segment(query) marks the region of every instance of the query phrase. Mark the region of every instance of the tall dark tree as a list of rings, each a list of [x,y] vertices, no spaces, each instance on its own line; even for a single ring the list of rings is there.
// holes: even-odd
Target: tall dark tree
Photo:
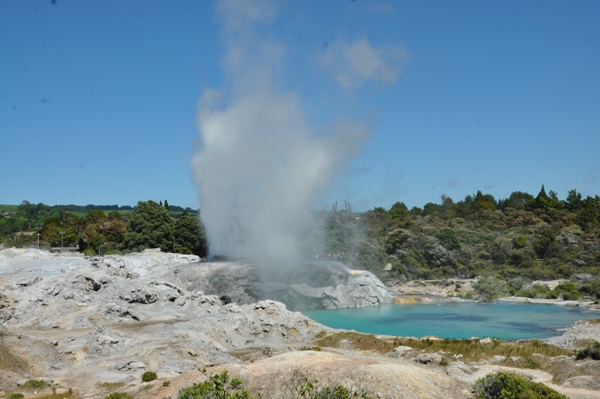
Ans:
[[[204,228],[198,217],[191,215],[184,211],[180,219],[176,221],[174,228],[174,241],[175,239],[174,251],[180,253],[192,253],[201,257],[206,257],[208,251]]]
[[[579,210],[583,206],[582,195],[576,190],[574,189],[569,191],[565,201],[568,210],[574,212]]]
[[[165,198],[164,205],[165,209],[168,211],[170,211],[170,208],[167,200]]]
[[[129,222],[124,238],[124,247],[133,250],[142,250],[148,248],[159,248],[165,252],[172,252],[174,247],[174,235],[173,233],[174,223],[167,210],[154,201],[151,200],[146,202],[140,201],[134,209]]]
[[[408,209],[406,205],[402,202],[395,202],[397,203],[393,204],[388,213],[389,217],[393,219],[402,219],[409,215]]]

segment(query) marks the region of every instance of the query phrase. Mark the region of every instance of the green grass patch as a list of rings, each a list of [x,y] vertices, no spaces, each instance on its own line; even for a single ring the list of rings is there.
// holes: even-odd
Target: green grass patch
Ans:
[[[4,204],[0,204],[0,212],[3,213],[16,213],[18,209],[18,205],[12,205]]]

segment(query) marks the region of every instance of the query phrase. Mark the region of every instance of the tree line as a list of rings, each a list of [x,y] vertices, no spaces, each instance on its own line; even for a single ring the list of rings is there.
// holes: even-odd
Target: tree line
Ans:
[[[163,251],[198,255],[204,258],[207,254],[207,245],[203,226],[198,212],[190,212],[180,207],[169,206],[168,201],[158,203],[152,200],[138,202],[129,215],[124,215],[118,210],[107,211],[113,206],[86,206],[95,209],[87,211],[82,217],[76,214],[82,207],[66,207],[62,206],[52,207],[42,204],[33,205],[24,200],[13,215],[0,215],[0,236],[6,245],[23,247],[38,245],[38,238],[40,247],[78,246],[80,251],[88,255],[135,252],[150,248],[159,248]],[[19,234],[15,234],[15,228],[19,228]],[[68,209],[79,209],[74,212]]]
[[[382,278],[403,280],[426,279],[469,278],[480,276],[497,277],[507,281],[513,279],[544,280],[582,275],[589,279],[600,275],[600,197],[583,197],[577,190],[570,190],[562,201],[553,190],[548,193],[543,186],[536,196],[516,190],[507,198],[498,200],[480,191],[457,202],[444,195],[439,203],[430,203],[410,209],[402,202],[397,202],[388,209],[377,207],[362,214],[358,219],[343,211],[326,216],[326,252],[358,253],[359,257],[344,260],[354,267],[368,269]]]

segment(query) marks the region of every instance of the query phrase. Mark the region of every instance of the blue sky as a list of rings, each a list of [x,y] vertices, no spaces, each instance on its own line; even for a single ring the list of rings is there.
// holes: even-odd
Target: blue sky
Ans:
[[[317,188],[313,208],[330,208],[331,202],[349,200],[357,211],[402,201],[410,207],[438,201],[443,193],[457,201],[480,190],[501,199],[518,190],[537,194],[542,184],[563,199],[573,187],[586,195],[600,194],[600,1],[513,1],[483,2],[478,1],[279,1],[269,5],[249,37],[253,44],[276,43],[278,57],[269,79],[276,92],[295,95],[307,126],[314,136],[327,135],[325,127],[343,120],[367,128],[370,138],[342,159],[326,185]],[[198,102],[208,88],[220,90],[227,96],[235,92],[246,65],[228,66],[227,18],[217,11],[232,2],[189,1],[4,1],[0,2],[0,203],[99,204],[135,205],[138,200],[168,200],[170,204],[195,207],[201,205],[190,162],[204,144],[197,117]],[[214,162],[209,173],[219,173],[219,162]]]

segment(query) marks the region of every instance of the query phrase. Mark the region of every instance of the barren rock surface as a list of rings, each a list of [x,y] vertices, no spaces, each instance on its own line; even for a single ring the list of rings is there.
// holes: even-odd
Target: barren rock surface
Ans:
[[[415,353],[424,364],[399,356],[383,356],[358,352],[352,349],[317,352],[298,350],[314,341],[317,335],[333,331],[296,312],[291,311],[279,300],[297,308],[323,307],[328,308],[369,306],[393,301],[383,284],[368,272],[351,270],[337,262],[307,262],[295,268],[292,274],[271,270],[269,283],[253,265],[239,262],[200,262],[196,256],[168,254],[153,251],[127,256],[86,257],[53,255],[39,250],[0,250],[0,397],[28,379],[44,379],[65,389],[72,388],[79,396],[103,398],[116,389],[132,392],[138,398],[176,396],[177,390],[206,378],[196,370],[206,367],[211,372],[228,369],[232,375],[243,378],[247,386],[264,393],[264,397],[273,397],[272,387],[299,371],[312,378],[363,388],[382,398],[467,398],[472,396],[469,383],[482,372],[466,372],[458,366],[453,369],[441,367],[436,356]],[[573,394],[573,398],[599,397],[594,379],[570,375],[558,389]],[[159,380],[140,391],[141,373],[150,370],[157,372]],[[567,331],[563,347],[573,340]],[[171,388],[160,385],[167,379],[173,382]],[[573,330],[574,337],[583,332]]]

